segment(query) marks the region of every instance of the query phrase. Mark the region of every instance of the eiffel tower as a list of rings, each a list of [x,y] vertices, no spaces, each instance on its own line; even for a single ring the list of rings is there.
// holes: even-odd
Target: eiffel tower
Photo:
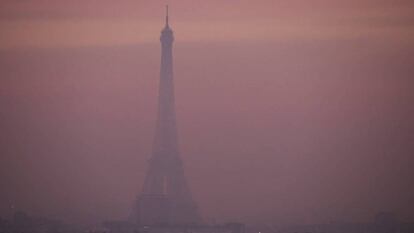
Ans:
[[[165,24],[160,37],[162,51],[161,54],[161,62],[158,103],[158,113],[156,127],[156,132],[154,141],[152,154],[149,163],[142,192],[138,197],[135,209],[136,222],[141,225],[157,225],[161,224],[178,225],[195,224],[200,223],[201,219],[196,206],[193,200],[184,172],[183,163],[180,157],[178,142],[174,98],[173,69],[173,60],[172,47],[174,39],[172,30],[169,25],[168,18],[168,7],[167,5]]]

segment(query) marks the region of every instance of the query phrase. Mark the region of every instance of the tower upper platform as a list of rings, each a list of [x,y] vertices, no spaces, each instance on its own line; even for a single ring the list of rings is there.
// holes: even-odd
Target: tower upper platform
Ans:
[[[166,11],[165,26],[161,32],[161,34],[160,41],[164,44],[170,44],[174,41],[173,32],[169,25],[169,19],[168,4],[166,7]]]

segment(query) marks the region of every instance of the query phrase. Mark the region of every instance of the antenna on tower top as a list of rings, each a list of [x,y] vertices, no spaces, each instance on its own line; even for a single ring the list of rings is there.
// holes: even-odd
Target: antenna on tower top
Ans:
[[[168,16],[169,18],[168,13],[168,3],[166,6],[166,27],[169,27],[169,19]]]

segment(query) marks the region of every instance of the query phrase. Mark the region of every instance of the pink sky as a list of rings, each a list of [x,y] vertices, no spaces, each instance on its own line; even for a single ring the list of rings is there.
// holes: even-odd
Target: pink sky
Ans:
[[[254,4],[249,1],[171,1],[171,8],[176,30],[181,41],[267,41],[301,39],[326,39],[373,38],[384,37],[406,43],[414,39],[412,24],[413,19],[412,14],[414,5],[409,1],[259,1]],[[67,47],[128,45],[147,42],[153,42],[164,13],[165,1],[91,1],[7,1],[2,3],[0,24],[3,35],[0,41],[1,49],[27,47]]]
[[[377,211],[393,211],[403,220],[413,220],[413,209],[407,204],[413,202],[414,192],[412,183],[414,112],[412,106],[413,93],[414,27],[412,1],[284,1],[182,1],[170,1],[171,23],[175,33],[174,62],[180,144],[192,190],[206,220],[272,223],[302,223],[370,220]],[[20,209],[47,216],[59,216],[76,221],[98,222],[103,219],[126,217],[135,198],[141,188],[154,130],[160,55],[159,36],[163,23],[165,1],[53,0],[10,1],[0,2],[0,95],[2,131],[0,135],[0,215],[8,215],[11,203]]]

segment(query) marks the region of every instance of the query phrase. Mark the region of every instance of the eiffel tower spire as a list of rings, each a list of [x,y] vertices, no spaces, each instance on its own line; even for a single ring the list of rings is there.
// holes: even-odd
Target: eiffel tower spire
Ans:
[[[179,152],[175,108],[173,73],[173,60],[172,47],[174,39],[173,34],[168,21],[168,5],[166,8],[166,23],[164,28],[161,32],[160,40],[161,44],[161,63],[158,102],[158,111],[155,135],[152,154],[150,160],[142,192],[138,199],[136,211],[137,221],[143,225],[166,224],[192,224],[200,222],[200,216],[191,194],[184,172],[183,164]]]
[[[166,5],[166,22],[165,27],[169,27],[169,14],[168,16],[169,10],[168,12],[169,8],[168,10],[168,5]]]

